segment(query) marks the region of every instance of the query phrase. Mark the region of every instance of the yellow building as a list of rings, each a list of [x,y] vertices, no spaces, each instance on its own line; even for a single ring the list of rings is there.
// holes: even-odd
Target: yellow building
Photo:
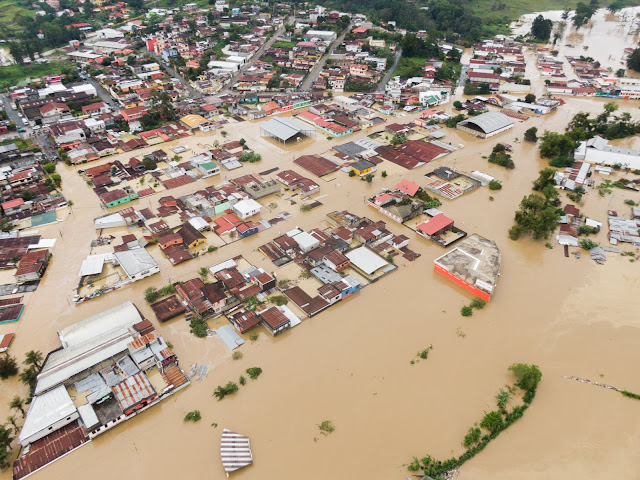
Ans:
[[[350,169],[358,175],[363,175],[371,172],[376,165],[366,160],[361,160],[351,165],[350,164]]]

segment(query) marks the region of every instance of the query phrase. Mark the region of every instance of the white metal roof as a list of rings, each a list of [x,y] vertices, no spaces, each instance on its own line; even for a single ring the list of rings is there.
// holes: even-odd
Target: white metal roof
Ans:
[[[307,131],[312,131],[312,128],[294,119],[286,117],[275,117],[261,125],[261,129],[278,138],[283,141],[285,141],[300,133]]]
[[[507,116],[499,112],[488,112],[462,121],[458,124],[462,126],[469,124],[472,124],[478,127],[485,133],[490,133],[514,124],[513,120]]]
[[[230,268],[237,266],[237,263],[232,259],[225,261],[216,265],[209,267],[209,271],[214,275],[218,272],[225,269]]]
[[[137,274],[153,268],[157,268],[158,264],[153,258],[150,253],[143,248],[137,248],[115,253],[113,254],[126,273],[130,278]]]
[[[82,263],[80,271],[78,276],[84,277],[82,276],[96,275],[101,273],[103,269],[104,263],[107,261],[112,261],[114,255],[110,253],[104,253],[100,254],[89,255]]]
[[[27,439],[58,422],[71,416],[76,412],[76,408],[73,403],[65,387],[62,385],[34,398],[31,403],[21,431],[18,440],[21,444]]]
[[[84,424],[87,429],[91,429],[100,423],[100,422],[91,404],[87,403],[87,404],[82,405],[77,409]]]
[[[210,225],[201,217],[194,217],[188,220],[189,224],[198,230],[202,230],[209,227]]]
[[[253,461],[250,445],[250,441],[248,437],[239,434],[231,431],[225,428],[222,433],[220,449],[222,463],[227,475],[232,472],[239,469],[250,465]]]
[[[345,254],[352,264],[366,273],[371,274],[377,270],[388,265],[387,261],[364,246],[362,246],[352,251]]]
[[[233,208],[242,214],[248,214],[256,210],[261,210],[261,204],[256,201],[252,199],[246,199],[234,204]]]
[[[315,247],[319,246],[319,241],[315,237],[308,233],[303,231],[303,232],[297,234],[291,237],[303,250],[315,248]]]

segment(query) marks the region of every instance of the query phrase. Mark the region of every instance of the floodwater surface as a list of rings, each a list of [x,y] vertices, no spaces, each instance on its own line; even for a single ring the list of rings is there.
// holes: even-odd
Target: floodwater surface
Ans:
[[[567,98],[567,105],[545,117],[533,118],[498,136],[484,141],[446,128],[446,141],[465,148],[411,172],[385,162],[377,167],[389,174],[384,180],[378,172],[371,185],[339,172],[330,183],[319,179],[322,207],[307,213],[284,203],[274,211],[287,210],[295,216],[267,231],[174,267],[156,250],[151,252],[162,267],[160,274],[77,306],[70,301],[79,280],[78,272],[96,234],[92,220],[103,213],[96,197],[73,168],[60,166],[65,195],[75,203],[63,223],[38,229],[41,236],[58,238],[50,268],[36,293],[25,295],[26,308],[20,323],[0,326],[0,333],[17,332],[11,354],[21,359],[30,348],[46,352],[58,347],[57,330],[125,301],[132,300],[173,346],[185,371],[194,363],[213,365],[207,377],[35,474],[34,479],[96,480],[120,478],[225,478],[218,453],[222,427],[250,436],[255,464],[233,474],[236,479],[405,479],[407,462],[428,453],[443,459],[462,452],[461,442],[469,427],[494,407],[498,389],[513,381],[506,369],[514,362],[536,363],[544,373],[535,399],[525,415],[459,471],[462,479],[634,478],[640,454],[640,402],[622,397],[619,393],[563,379],[566,374],[595,379],[639,393],[640,333],[639,265],[612,253],[603,267],[587,258],[565,258],[561,247],[525,239],[514,242],[506,237],[516,208],[545,162],[539,159],[536,146],[521,141],[527,127],[562,131],[573,114],[580,111],[601,112],[604,100]],[[198,269],[241,254],[250,262],[269,271],[278,270],[255,249],[274,237],[297,226],[306,229],[323,226],[326,213],[342,209],[385,222],[393,233],[410,236],[410,248],[423,255],[412,264],[396,256],[397,270],[353,296],[275,339],[260,327],[260,338],[241,347],[244,358],[232,361],[230,353],[217,338],[197,339],[189,333],[187,324],[181,317],[159,326],[143,296],[145,288],[196,277]],[[472,296],[433,272],[433,260],[445,251],[362,203],[364,198],[405,178],[423,184],[424,174],[442,164],[466,172],[481,170],[504,182],[502,191],[492,192],[483,187],[439,207],[463,230],[496,240],[502,255],[501,275],[492,302],[469,317],[460,316],[460,308],[471,301]],[[322,153],[341,140],[328,140],[318,132],[315,140],[283,150],[259,135],[259,123],[245,122],[228,127],[229,139],[244,139],[264,160],[227,174],[227,178],[277,167],[307,173],[291,163],[299,154]],[[629,215],[626,199],[640,200],[640,194],[616,189],[604,198],[590,189],[580,207],[585,215],[605,223],[596,239],[606,245],[606,209]],[[249,367],[261,366],[263,374],[220,403],[211,395],[216,386],[238,377]],[[512,145],[516,169],[507,171],[484,160],[498,140]],[[0,419],[10,414],[6,405],[15,394],[26,396],[26,388],[13,379],[0,384]],[[161,145],[165,150],[178,143],[200,151],[198,145],[222,139],[218,133]],[[210,179],[169,192],[177,197],[223,179]],[[203,419],[196,424],[182,422],[186,412],[199,409]],[[417,352],[433,344],[429,359],[410,365]],[[320,435],[318,424],[330,419],[336,430],[328,436]],[[637,119],[638,103],[618,102]],[[131,204],[157,208],[157,197]],[[362,131],[343,139],[350,142],[369,133]],[[412,116],[394,119],[405,124]]]

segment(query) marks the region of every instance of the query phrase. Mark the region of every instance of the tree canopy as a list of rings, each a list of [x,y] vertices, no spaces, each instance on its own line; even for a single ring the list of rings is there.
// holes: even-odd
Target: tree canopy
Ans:
[[[534,20],[532,24],[531,32],[531,36],[536,39],[544,41],[548,41],[550,38],[553,22],[549,19],[545,19],[542,15],[538,15]]]

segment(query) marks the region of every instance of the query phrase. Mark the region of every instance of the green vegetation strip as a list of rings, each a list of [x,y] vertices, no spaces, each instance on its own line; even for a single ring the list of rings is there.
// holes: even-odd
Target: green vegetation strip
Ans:
[[[631,398],[640,400],[640,395],[638,394],[636,394],[626,390],[622,390],[621,393],[624,396]]]
[[[12,65],[0,67],[0,88],[6,88],[15,85],[28,78],[34,79],[43,77],[45,75],[62,73],[70,67],[69,62],[57,61],[43,64]]]
[[[428,455],[419,460],[416,456],[407,467],[409,471],[416,472],[422,469],[425,476],[436,478],[459,467],[484,449],[492,439],[496,438],[499,434],[523,415],[535,396],[537,386],[542,376],[540,369],[535,365],[521,364],[515,364],[508,368],[514,374],[516,381],[514,385],[500,390],[496,397],[498,409],[487,413],[480,422],[471,427],[464,439],[463,444],[467,450],[462,455],[443,461],[438,460]],[[507,408],[507,404],[516,390],[515,386],[524,391],[522,398],[524,404],[515,407],[509,412]],[[483,436],[483,431],[487,432]]]

